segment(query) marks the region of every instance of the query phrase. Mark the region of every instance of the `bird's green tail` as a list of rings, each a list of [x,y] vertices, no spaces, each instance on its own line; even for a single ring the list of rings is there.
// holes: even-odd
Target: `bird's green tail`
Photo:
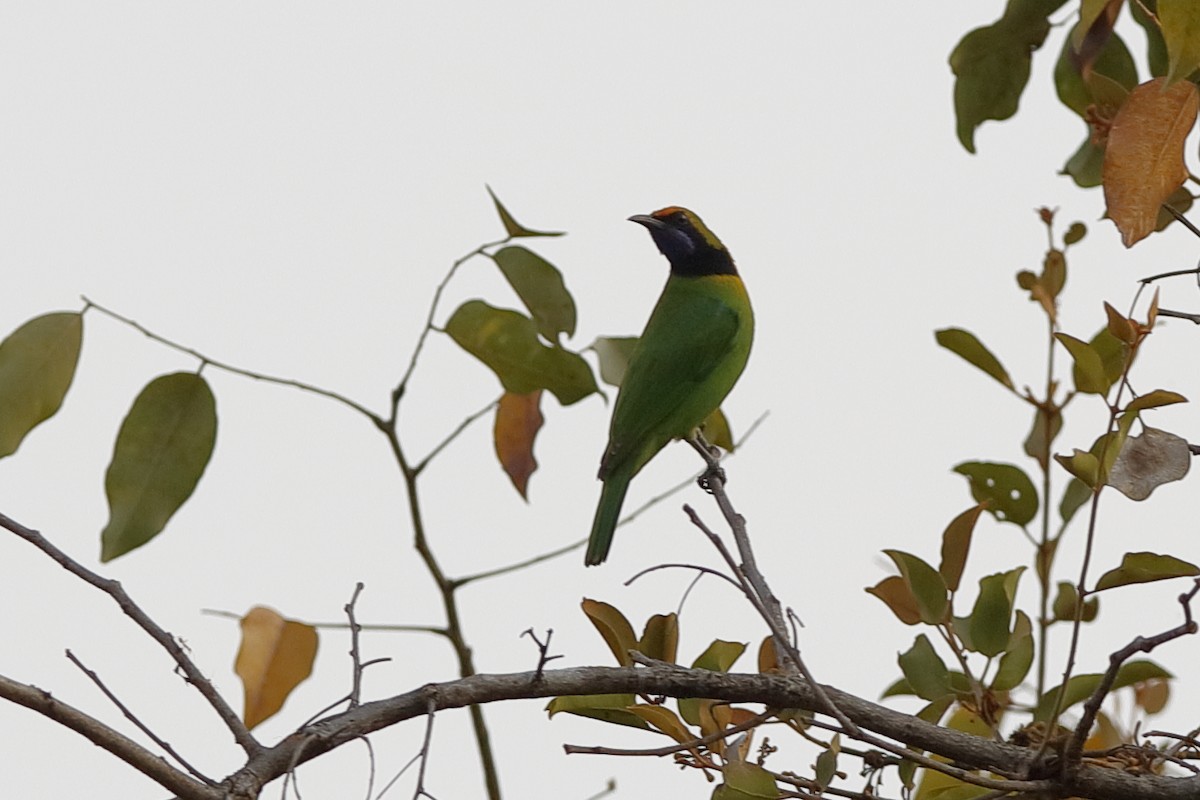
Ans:
[[[590,566],[602,564],[607,557],[629,483],[629,478],[618,475],[610,475],[604,483],[589,540],[584,564]]]

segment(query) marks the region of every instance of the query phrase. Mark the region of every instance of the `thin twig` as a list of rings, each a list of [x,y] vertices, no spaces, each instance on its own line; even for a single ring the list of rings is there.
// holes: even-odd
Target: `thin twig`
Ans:
[[[363,669],[360,656],[359,643],[359,636],[361,629],[355,618],[355,607],[358,599],[364,588],[364,584],[360,580],[356,585],[350,601],[345,605],[344,610],[348,618],[351,642],[349,654],[352,661],[352,687],[349,700],[349,704],[351,708],[358,706],[361,701],[361,689]]]
[[[1186,275],[1200,275],[1200,267],[1190,269],[1174,270],[1154,275],[1139,279],[1139,283],[1146,284],[1170,277],[1174,277]]]
[[[170,764],[165,759],[91,716],[54,697],[48,691],[0,676],[0,697],[38,713],[87,739],[179,797],[218,800],[226,796],[224,791],[211,788],[195,780]]]
[[[648,756],[659,757],[673,754],[677,752],[697,750],[736,734],[758,727],[773,716],[776,712],[767,710],[744,722],[682,744],[675,744],[658,748],[640,749],[624,749],[599,746],[587,746],[563,744],[565,754],[590,754],[624,756]]]
[[[373,746],[368,737],[362,735],[361,739],[366,747],[368,752],[369,766],[368,780],[367,789],[365,795],[366,800],[371,800],[371,797],[376,776],[376,761]]]
[[[356,623],[359,631],[382,632],[426,633],[447,637],[449,632],[443,627],[420,625],[363,623]],[[319,629],[342,630],[350,630],[350,625],[345,622],[314,622],[302,620],[295,620],[301,623]],[[243,615],[220,609],[202,609],[201,614],[237,620],[241,619]]]
[[[403,479],[413,535],[413,545],[434,582],[441,597],[446,620],[446,635],[452,646],[458,663],[460,677],[466,678],[476,674],[472,651],[466,639],[460,617],[455,584],[446,574],[435,554],[426,534],[418,486],[418,476],[405,455],[395,424],[379,426],[387,440]],[[481,705],[473,705],[468,709],[489,800],[500,800],[499,774],[489,732]],[[404,388],[402,383],[394,396],[396,405],[393,410],[393,418]]]
[[[587,537],[556,549],[518,562],[468,575],[458,578],[450,579],[451,586],[456,589],[477,581],[510,573],[553,559],[582,547],[588,541]]]
[[[554,550],[507,565],[452,579],[450,584],[456,589],[473,582],[514,572],[564,555],[582,547],[589,540],[585,537]],[[619,520],[618,527],[628,524],[645,511],[667,499],[692,484],[705,473],[700,471],[690,478],[651,498],[633,511]],[[761,414],[747,429],[741,438],[735,444],[735,450],[740,449],[769,415],[769,411]],[[735,454],[726,452],[721,459]]]
[[[1167,211],[1178,221],[1195,235],[1200,237],[1200,230],[1192,223],[1180,212],[1170,205],[1163,203],[1162,208]]]
[[[743,587],[734,579],[715,569],[698,565],[683,563],[667,563],[652,566],[641,570],[624,582],[623,586],[629,586],[644,575],[664,569],[678,568],[692,570],[698,573],[697,577],[707,574],[720,578],[728,582],[736,589],[744,594]]]
[[[420,759],[422,753],[418,752],[412,756],[406,764],[385,784],[376,797],[376,800],[381,800],[386,793],[395,785],[408,769]]]
[[[425,778],[431,743],[433,729],[437,707],[435,696],[431,696],[428,707],[425,734],[420,753],[420,764],[418,772],[417,783],[413,796],[413,800],[417,800],[423,796],[435,800],[425,789]]]
[[[147,337],[167,347],[191,356],[212,367],[227,372],[267,383],[294,388],[328,398],[342,404],[375,421],[380,419],[378,415],[359,403],[336,392],[297,380],[273,376],[238,367],[212,358],[194,349],[187,347],[154,332],[133,320],[92,301],[84,295],[85,310],[90,307],[133,328]]]
[[[130,618],[171,656],[187,680],[208,702],[245,752],[251,757],[263,751],[263,747],[251,734],[237,714],[217,691],[171,634],[165,631],[140,608],[125,591],[119,582],[104,578],[79,564],[51,543],[39,532],[31,529],[0,513],[0,526],[12,532],[33,545],[69,572],[109,595],[126,615]]]
[[[628,524],[646,511],[690,486],[695,484],[706,473],[707,469],[696,472],[693,476],[676,484],[665,491],[652,497],[622,518],[618,523],[618,527]],[[718,461],[722,462],[730,457],[734,457],[741,448],[752,436],[769,415],[770,411],[763,411],[754,421],[734,444],[734,451],[722,453]]]
[[[1077,765],[1084,743],[1105,698],[1111,690],[1122,665],[1136,653],[1149,653],[1158,646],[1186,635],[1195,634],[1200,627],[1193,619],[1190,604],[1200,590],[1200,579],[1196,579],[1192,589],[1178,598],[1184,614],[1184,623],[1150,637],[1138,636],[1127,645],[1111,654],[1109,660],[1109,666],[1099,684],[1085,703],[1082,715],[1064,752],[1064,768],[1070,769]]]
[[[776,642],[777,651],[785,665],[790,662],[812,686],[825,705],[822,710],[834,717],[854,737],[861,738],[862,734],[854,723],[833,701],[814,677],[801,657],[797,648],[788,637],[781,605],[758,569],[746,526],[745,518],[734,509],[725,490],[725,476],[713,458],[713,449],[698,431],[689,443],[709,462],[710,469],[702,479],[704,487],[711,493],[733,534],[742,560],[740,564],[735,562],[719,538],[702,523],[695,511],[685,504],[684,509],[693,523],[705,532],[721,553],[733,573],[743,585],[743,591],[767,624]]]
[[[1168,309],[1160,308],[1157,313],[1161,317],[1177,318],[1189,321],[1195,324],[1200,324],[1200,314],[1175,311]]]
[[[433,328],[433,321],[442,295],[447,285],[461,265],[472,258],[484,254],[487,249],[505,244],[512,238],[510,236],[503,239],[481,245],[453,262],[451,266],[435,290],[422,328],[406,369],[403,375],[392,394],[393,402],[392,423],[396,417],[396,409],[401,398],[413,373],[429,333]]]
[[[499,400],[493,400],[485,406],[467,417],[422,459],[412,468],[417,475],[424,471],[429,462],[439,454],[474,422],[497,407]]]
[[[95,671],[88,668],[68,648],[65,652],[67,658],[87,676],[100,690],[121,712],[125,717],[197,779],[211,786],[216,785],[213,780],[196,769],[169,744],[158,736],[133,713],[105,684]]]
[[[561,654],[549,655],[550,642],[553,634],[553,629],[546,629],[546,637],[544,642],[538,638],[532,628],[529,628],[520,635],[524,636],[528,636],[535,644],[538,649],[539,653],[538,663],[535,672],[534,681],[541,681],[546,664],[550,661],[565,657]]]

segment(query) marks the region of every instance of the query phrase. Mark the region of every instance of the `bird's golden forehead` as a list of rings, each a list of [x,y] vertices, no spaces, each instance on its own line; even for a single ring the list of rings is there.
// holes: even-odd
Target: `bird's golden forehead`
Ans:
[[[703,222],[698,215],[686,208],[678,206],[669,206],[653,212],[650,216],[665,222],[672,219],[677,222],[684,222],[702,236],[709,245],[723,250],[722,243]]]
[[[677,206],[669,206],[653,212],[650,216],[660,219],[665,219],[677,214],[684,214],[686,215],[691,213],[685,208]]]

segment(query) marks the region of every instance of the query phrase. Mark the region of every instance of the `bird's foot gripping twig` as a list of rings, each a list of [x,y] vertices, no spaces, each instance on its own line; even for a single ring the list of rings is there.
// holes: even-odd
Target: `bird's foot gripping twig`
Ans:
[[[712,482],[717,479],[724,486],[727,482],[726,473],[720,465],[721,453],[720,449],[705,440],[700,430],[696,429],[686,440],[701,456],[707,464],[707,469],[697,480],[698,485],[709,494],[713,493]]]

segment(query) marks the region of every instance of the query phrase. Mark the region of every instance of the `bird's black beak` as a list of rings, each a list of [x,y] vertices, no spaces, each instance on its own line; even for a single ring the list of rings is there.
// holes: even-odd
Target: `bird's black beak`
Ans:
[[[628,220],[642,225],[651,230],[662,229],[666,226],[661,220],[649,215],[635,215],[628,218]]]

